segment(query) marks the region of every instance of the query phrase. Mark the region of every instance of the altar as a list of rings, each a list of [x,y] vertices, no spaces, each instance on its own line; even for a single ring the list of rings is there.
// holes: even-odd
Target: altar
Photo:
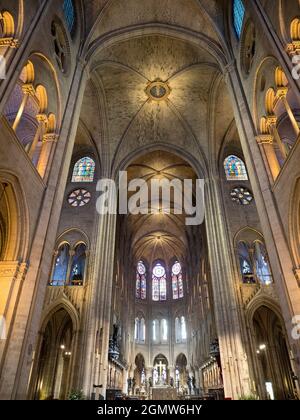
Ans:
[[[160,387],[156,387],[152,388],[152,397],[151,399],[155,401],[177,400],[178,399],[177,395],[177,391],[176,389],[169,386],[162,386]]]

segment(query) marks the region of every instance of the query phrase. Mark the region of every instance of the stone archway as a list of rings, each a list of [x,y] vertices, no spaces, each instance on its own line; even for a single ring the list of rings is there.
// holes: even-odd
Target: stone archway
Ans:
[[[134,371],[134,383],[136,392],[141,392],[141,388],[146,386],[146,374],[147,374],[145,366],[145,359],[143,355],[139,353],[136,357],[135,360],[135,365],[136,367]]]
[[[176,360],[175,369],[175,385],[178,390],[183,392],[183,389],[185,389],[187,385],[188,374],[187,369],[187,360],[186,356],[182,353],[177,356]]]
[[[52,314],[45,326],[42,337],[37,365],[37,377],[34,394],[34,399],[67,399],[70,388],[72,364],[74,356],[74,327],[71,316],[63,307]]]
[[[155,357],[153,364],[153,386],[164,386],[168,384],[169,377],[168,362],[167,358],[162,354],[160,354]]]
[[[280,400],[293,399],[296,392],[296,387],[294,381],[292,368],[290,360],[285,330],[283,323],[277,314],[273,310],[266,306],[262,305],[254,312],[252,319],[252,349],[254,361],[256,368],[256,383],[260,386],[259,394],[262,399],[273,399]]]

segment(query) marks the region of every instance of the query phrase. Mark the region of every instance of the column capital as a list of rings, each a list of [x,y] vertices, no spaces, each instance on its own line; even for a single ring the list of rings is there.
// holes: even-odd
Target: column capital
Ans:
[[[45,114],[38,114],[37,113],[36,118],[39,123],[47,123],[48,119],[47,115]]]
[[[0,39],[0,47],[4,47],[17,48],[19,47],[19,40],[12,37],[5,37]]]
[[[35,95],[35,90],[34,86],[30,83],[25,83],[22,85],[22,89],[23,93],[28,95],[33,96]]]
[[[294,274],[297,280],[299,288],[300,286],[300,268],[294,268]]]
[[[277,104],[281,101],[284,101],[284,104],[286,108],[290,106],[288,105],[287,104],[287,95],[289,91],[289,88],[286,86],[280,86],[282,87],[278,87],[276,93],[274,104],[274,107],[278,105]]]
[[[300,41],[293,41],[293,42],[288,44],[286,48],[287,53],[292,57],[298,55],[300,55]]]
[[[257,143],[260,144],[270,144],[272,145],[274,141],[274,137],[272,135],[268,134],[261,134],[263,135],[256,136]]]
[[[278,87],[276,94],[276,99],[279,100],[286,97],[288,93],[289,90],[288,87],[287,87],[281,86],[283,87]]]
[[[46,133],[48,134],[44,134],[42,140],[43,143],[56,143],[58,141],[58,137],[59,137],[57,134],[53,133]]]
[[[266,117],[267,126],[273,126],[277,124],[277,122],[278,118],[274,115],[271,115]]]

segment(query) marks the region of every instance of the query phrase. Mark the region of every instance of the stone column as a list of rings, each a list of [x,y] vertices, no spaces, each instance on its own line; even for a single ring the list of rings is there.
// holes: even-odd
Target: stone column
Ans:
[[[38,333],[40,325],[44,299],[51,269],[52,259],[60,215],[77,129],[87,74],[84,68],[83,63],[79,62],[74,72],[73,82],[67,104],[68,112],[64,114],[64,118],[60,132],[60,138],[56,150],[49,176],[48,187],[45,191],[44,198],[40,211],[40,217],[35,230],[29,259],[30,264],[18,302],[15,309],[15,315],[10,338],[0,374],[0,399],[25,399],[29,392],[29,383],[33,360],[33,351],[37,343]]]
[[[88,332],[86,338],[87,343],[86,352],[86,357],[87,363],[84,370],[83,387],[85,394],[89,397],[93,391],[93,385],[103,385],[99,392],[104,396],[106,395],[107,381],[108,357],[111,317],[111,305],[113,281],[116,223],[116,215],[99,215],[97,233],[97,239],[95,248],[94,269],[91,278],[91,284],[89,294],[89,313],[87,319]]]
[[[282,101],[290,120],[294,130],[297,136],[299,135],[300,131],[299,125],[287,100],[288,88],[286,87],[282,87],[277,89],[276,97],[277,101]]]
[[[250,393],[250,378],[248,364],[245,350],[243,347],[242,324],[239,309],[239,305],[235,283],[236,281],[233,266],[232,253],[226,228],[226,222],[224,218],[224,209],[222,208],[220,192],[220,181],[215,179],[208,179],[206,186],[206,198],[205,202],[206,210],[206,224],[208,245],[211,270],[213,295],[216,323],[219,342],[224,383],[225,397],[236,399],[241,395]]]
[[[5,340],[0,340],[0,362],[2,362],[2,356],[4,359],[6,352],[4,353],[5,346],[6,340],[9,335],[13,318],[15,314],[16,305],[23,283],[24,279],[27,269],[27,263],[20,264],[18,261],[14,262],[0,261],[0,315],[4,317],[5,322],[6,338]],[[1,367],[0,372],[1,374]]]
[[[38,126],[33,140],[30,146],[28,153],[30,159],[32,160],[34,156],[38,143],[43,137],[46,130],[46,127],[48,119],[46,115],[44,114],[39,114],[35,116],[38,122]]]
[[[267,117],[267,126],[269,130],[277,144],[280,150],[283,159],[286,159],[288,154],[287,149],[281,138],[277,129],[277,117],[274,115]]]
[[[296,315],[300,314],[300,292],[299,285],[293,270],[293,262],[283,228],[281,220],[261,154],[256,139],[256,134],[254,125],[239,75],[235,63],[228,65],[227,71],[226,80],[232,99],[232,104],[240,139],[248,170],[258,212],[274,277],[274,283],[278,294],[287,332],[290,340],[290,345],[293,355],[291,360],[296,373],[300,378],[300,348],[299,343],[292,339],[290,333],[293,327],[292,318]]]
[[[53,133],[49,133],[51,134],[46,134],[43,136],[41,153],[39,159],[37,167],[37,169],[41,177],[46,181],[47,175],[47,171],[48,165],[52,164],[51,163],[51,158],[53,154],[53,149],[58,139],[58,135]]]
[[[12,126],[12,129],[16,132],[23,115],[25,109],[29,98],[30,96],[34,96],[35,94],[35,90],[32,84],[23,84],[22,89],[24,95],[20,106],[16,116],[14,122]]]
[[[281,169],[274,148],[273,140],[273,136],[269,135],[261,135],[256,137],[257,141],[260,146],[263,158],[264,156],[265,158],[265,162],[267,166],[267,167],[270,171],[272,177],[272,181],[276,180],[279,174]]]

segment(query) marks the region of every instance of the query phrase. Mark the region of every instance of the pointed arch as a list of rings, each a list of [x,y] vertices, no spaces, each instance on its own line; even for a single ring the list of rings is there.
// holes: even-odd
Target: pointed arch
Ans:
[[[247,181],[248,179],[248,175],[247,171],[246,166],[243,160],[238,157],[234,155],[228,155],[224,161],[224,168],[226,176],[227,181]]]
[[[87,156],[83,157],[76,162],[73,169],[72,182],[75,183],[90,183],[94,181],[95,170],[96,166],[95,162],[91,157]]]

